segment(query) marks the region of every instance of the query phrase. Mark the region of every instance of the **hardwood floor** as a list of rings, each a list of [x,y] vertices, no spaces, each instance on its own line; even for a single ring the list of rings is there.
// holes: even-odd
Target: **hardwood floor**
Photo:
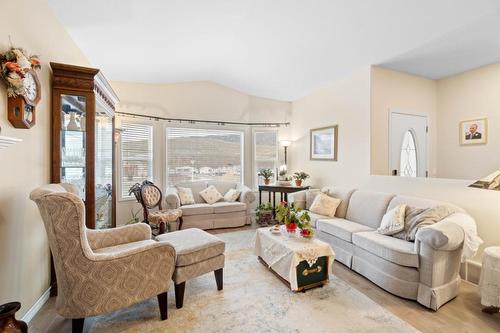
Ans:
[[[474,332],[487,333],[500,332],[500,314],[490,315],[482,312],[479,294],[477,286],[464,281],[461,285],[459,295],[453,300],[435,312],[424,307],[414,301],[406,300],[388,293],[362,276],[352,271],[342,264],[335,262],[333,269],[335,275],[346,282],[384,308],[421,331],[432,333],[443,333],[450,332],[457,333]],[[71,320],[66,320],[55,312],[55,298],[51,298],[29,324],[29,333],[60,332],[71,332]],[[209,233],[216,234],[231,231],[249,230],[256,227],[246,226],[241,228],[213,230]]]

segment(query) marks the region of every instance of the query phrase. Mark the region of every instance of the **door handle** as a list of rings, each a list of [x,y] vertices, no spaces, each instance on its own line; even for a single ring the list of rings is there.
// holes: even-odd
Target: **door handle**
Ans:
[[[397,176],[398,175],[398,171],[399,170],[395,169],[393,170],[392,171],[392,176]]]

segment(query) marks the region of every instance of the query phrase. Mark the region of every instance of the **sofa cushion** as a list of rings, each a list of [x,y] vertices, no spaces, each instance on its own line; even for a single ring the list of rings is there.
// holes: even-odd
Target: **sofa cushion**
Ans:
[[[200,192],[206,188],[207,188],[207,183],[204,181],[195,181],[193,182],[188,182],[180,183],[175,186],[180,187],[184,187],[191,188],[193,195],[195,203],[205,203],[205,202],[198,192]]]
[[[368,231],[366,232],[361,232],[352,234],[352,240],[353,244],[377,256],[394,263],[405,266],[418,268],[419,262],[418,254],[415,252],[413,243],[409,242],[389,236],[382,235],[375,231]]]
[[[402,195],[397,195],[389,202],[388,210],[392,209],[397,206],[402,204],[406,204],[408,206],[423,209],[431,208],[438,205],[443,204],[443,203],[438,201],[422,198],[410,196]]]
[[[237,184],[234,182],[215,181],[211,181],[207,183],[208,186],[213,185],[221,194],[225,194],[226,193],[231,189],[235,189],[237,188]]]
[[[213,209],[213,213],[217,214],[220,213],[227,213],[232,212],[245,211],[246,209],[246,204],[239,202],[219,202],[212,204]]]
[[[366,231],[372,231],[373,229],[365,225],[343,219],[339,218],[334,218],[332,219],[319,219],[316,223],[316,228],[321,231],[332,235],[342,239],[349,242],[352,242],[352,234],[354,233]]]
[[[312,212],[317,214],[324,215],[331,217],[334,217],[337,209],[341,202],[341,200],[327,195],[323,193],[319,193],[315,198],[312,204],[309,209]]]
[[[320,190],[324,193],[328,195],[342,200],[342,201],[337,209],[335,216],[341,218],[345,218],[347,211],[349,202],[351,197],[355,190],[356,189],[337,187],[334,188],[330,187],[324,187]]]
[[[192,190],[188,187],[182,187],[178,186],[177,189],[181,205],[190,205],[195,203],[195,201]]]
[[[161,242],[167,242],[175,248],[177,257],[176,262],[176,266],[186,266],[198,263],[217,256],[223,254],[225,249],[225,243],[217,237],[210,234],[200,229],[194,228],[187,229],[159,235],[156,239]]]
[[[394,195],[380,192],[362,191],[358,190],[353,193],[350,199],[346,216],[346,219],[355,222],[360,223],[375,229],[379,227],[381,221],[383,216],[386,212],[389,204]]]
[[[214,211],[213,205],[211,205],[204,203],[197,203],[197,204],[181,206],[182,214],[184,216],[197,215],[208,214],[212,214]]]
[[[234,189],[229,189],[224,195],[224,201],[229,202],[235,202],[239,199],[241,192],[240,190]]]
[[[310,222],[313,227],[316,228],[317,222],[320,219],[331,219],[329,218],[331,217],[318,214],[308,211],[308,213],[310,217]]]
[[[209,204],[213,204],[221,200],[223,200],[223,195],[219,192],[215,186],[211,185],[210,185],[199,193],[205,202]]]

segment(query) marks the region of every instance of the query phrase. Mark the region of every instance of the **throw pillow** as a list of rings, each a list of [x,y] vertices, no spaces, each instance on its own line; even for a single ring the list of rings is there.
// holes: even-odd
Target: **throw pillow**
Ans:
[[[237,201],[240,196],[241,192],[241,191],[234,189],[229,189],[224,196],[224,201],[229,202],[233,202]]]
[[[213,204],[224,198],[218,191],[215,186],[211,185],[210,186],[200,192],[199,193],[202,198],[209,204]]]
[[[315,197],[320,193],[322,192],[317,189],[308,189],[310,190],[306,190],[305,194],[306,198],[306,209],[308,209],[309,210],[311,206],[314,201]]]
[[[323,215],[331,217],[335,216],[336,211],[342,200],[335,198],[329,196],[323,193],[318,193],[315,197],[313,202],[309,210],[316,214]]]
[[[401,204],[390,210],[383,216],[382,221],[380,226],[377,230],[377,232],[383,235],[392,235],[404,230],[405,226],[405,218],[406,206],[405,204]]]
[[[182,205],[188,205],[195,204],[194,195],[193,197],[192,188],[176,187],[177,189],[181,204]]]

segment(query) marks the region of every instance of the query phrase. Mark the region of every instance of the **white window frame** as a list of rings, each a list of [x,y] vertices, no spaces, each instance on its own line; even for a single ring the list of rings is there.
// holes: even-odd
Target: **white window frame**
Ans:
[[[256,154],[257,156],[256,149],[257,145],[256,144],[256,132],[274,132],[276,136],[276,157],[274,163],[273,172],[276,173],[276,169],[279,168],[280,163],[279,148],[279,129],[257,128],[252,128],[252,167],[253,173],[252,177],[253,187],[254,190],[258,189],[258,178],[257,174],[259,170],[257,170],[257,161]],[[276,177],[276,175],[273,176]]]
[[[162,171],[164,176],[164,188],[168,188],[177,184],[169,184],[168,169],[168,130],[171,128],[182,128],[203,130],[224,131],[229,131],[236,132],[240,133],[241,137],[241,150],[240,154],[241,158],[240,164],[241,162],[240,184],[243,185],[245,184],[245,137],[246,133],[243,128],[233,127],[225,127],[222,129],[218,126],[212,126],[205,124],[186,124],[188,125],[180,124],[172,124],[170,125],[166,125],[164,129],[164,138],[163,142],[164,146],[164,167],[162,167]]]
[[[117,143],[117,154],[119,162],[117,170],[117,180],[118,200],[119,202],[136,201],[135,196],[127,197],[123,197],[122,186],[122,171],[123,167],[122,152],[122,133]],[[124,119],[120,119],[120,128],[124,123],[132,124],[136,124],[147,125],[151,126],[152,132],[151,136],[152,138],[152,157],[151,161],[152,165],[152,180],[154,183],[155,177],[155,162],[156,158],[155,149],[155,131],[156,129],[153,122],[144,120],[140,120],[136,119],[132,120]]]

